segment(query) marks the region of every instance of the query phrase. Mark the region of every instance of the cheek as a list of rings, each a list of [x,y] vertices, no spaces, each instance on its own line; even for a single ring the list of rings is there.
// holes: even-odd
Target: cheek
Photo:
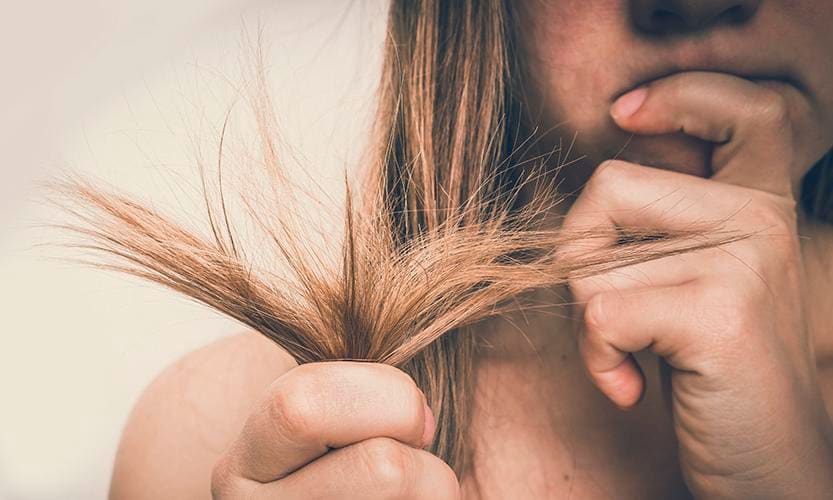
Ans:
[[[538,114],[544,125],[563,122],[563,132],[571,133],[591,134],[609,126],[608,108],[613,94],[621,83],[621,62],[617,52],[626,44],[624,23],[623,2],[608,0],[566,0],[547,4],[543,12],[538,12],[531,19],[524,43],[530,80],[527,84],[533,113]]]
[[[557,37],[560,41],[560,46],[552,39],[546,39],[537,45],[536,52],[545,51],[541,56],[536,56],[527,87],[527,94],[531,96],[530,109],[532,119],[540,130],[549,131],[538,144],[546,151],[569,146],[569,154],[561,159],[565,162],[582,159],[561,173],[567,177],[565,190],[577,189],[598,163],[615,155],[618,148],[627,138],[615,125],[609,115],[611,96],[616,92],[615,67],[605,58],[612,54],[605,37],[595,37],[593,32],[571,38],[569,32]],[[604,145],[617,145],[608,148],[615,151],[608,151]]]
[[[536,78],[537,92],[539,96],[540,112],[545,123],[562,123],[570,132],[577,131],[585,131],[597,128],[603,111],[602,106],[603,95],[597,85],[589,81],[592,76],[584,66],[573,67],[561,62],[557,69]]]

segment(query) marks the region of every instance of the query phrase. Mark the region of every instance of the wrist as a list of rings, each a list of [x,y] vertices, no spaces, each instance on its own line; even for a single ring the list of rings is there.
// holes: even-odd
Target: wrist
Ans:
[[[833,499],[833,427],[828,420],[827,425],[783,441],[779,440],[780,444],[773,443],[772,448],[779,448],[775,451],[768,452],[770,458],[761,461],[759,465],[742,473],[733,474],[712,482],[707,482],[708,486],[698,491],[696,495],[697,499],[747,499],[751,498],[772,500],[803,499],[812,500]]]
[[[806,437],[803,443],[796,443],[793,455],[787,454],[784,465],[774,476],[771,481],[765,481],[764,488],[760,491],[766,495],[759,498],[786,499],[800,498],[805,499],[833,499],[833,426],[828,418],[823,426],[816,433]],[[743,499],[749,497],[742,494]],[[764,489],[770,490],[768,494]]]

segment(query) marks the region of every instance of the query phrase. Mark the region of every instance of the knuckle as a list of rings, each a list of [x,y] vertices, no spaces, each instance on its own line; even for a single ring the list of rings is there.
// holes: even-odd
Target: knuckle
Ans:
[[[270,394],[267,403],[267,410],[270,422],[274,422],[282,430],[284,435],[298,441],[303,441],[314,436],[314,424],[317,419],[318,411],[317,405],[312,402],[311,393],[307,388],[310,384],[301,377],[294,377],[291,379],[287,379]]]
[[[419,450],[418,453],[424,454],[430,466],[432,473],[431,482],[434,490],[434,498],[441,499],[456,499],[461,498],[461,490],[458,478],[453,470],[448,464],[438,457],[426,451]]]
[[[576,279],[569,281],[569,287],[573,296],[576,300],[581,301],[592,297],[598,288],[595,284],[592,277],[586,277],[584,278]]]
[[[415,434],[417,438],[421,436],[424,424],[423,404],[426,400],[425,395],[411,375],[404,371],[391,365],[383,364],[378,364],[379,369],[385,372],[387,376],[394,378],[406,388],[410,397],[408,405],[402,409],[406,412],[406,417],[409,428],[415,429]]]
[[[782,264],[792,262],[799,250],[794,236],[797,235],[797,216],[794,206],[794,201],[767,193],[761,192],[755,202],[749,205],[744,218],[744,222],[756,250],[744,258],[744,263],[758,271],[772,270]]]
[[[414,470],[414,460],[412,452],[406,446],[390,438],[375,438],[364,441],[361,447],[360,459],[369,476],[371,482],[377,491],[393,498],[399,498],[406,495],[410,483],[412,471]]]
[[[631,165],[626,162],[619,160],[607,160],[600,163],[591,176],[587,183],[585,189],[593,193],[600,193],[615,190],[617,185],[621,183],[623,176],[627,175],[631,169]]]
[[[607,309],[607,305],[610,301],[605,300],[603,292],[592,296],[588,301],[584,309],[583,319],[588,335],[597,336],[601,334],[605,329],[606,318],[609,317]]]
[[[727,342],[743,342],[752,331],[750,316],[748,312],[749,294],[738,285],[720,284],[719,286],[705,287],[700,288],[698,293],[702,297],[699,303],[705,304],[710,313],[704,321],[708,321],[704,326],[706,331],[710,331],[717,341],[723,344]]]
[[[232,498],[236,494],[237,488],[236,476],[232,472],[228,455],[225,454],[217,461],[211,471],[210,480],[210,488],[211,498],[218,499]]]
[[[222,459],[216,463],[211,472],[210,481],[210,489],[212,498],[216,499],[224,497],[230,491],[231,479],[228,468],[225,464],[226,460]]]
[[[761,217],[766,225],[767,233],[782,235],[790,234],[797,231],[797,213],[792,204],[795,201],[785,200],[785,202],[777,205],[770,205],[770,209]]]
[[[383,372],[385,376],[395,379],[404,385],[409,386],[421,392],[416,382],[412,376],[406,372],[394,366],[382,363],[375,363],[374,366]]]
[[[795,200],[790,200],[780,196],[765,192],[753,193],[749,206],[750,210],[747,214],[749,219],[755,221],[756,225],[765,226],[773,226],[779,229],[786,229],[791,227],[796,216],[795,210],[796,206]]]
[[[743,248],[751,249],[744,253],[743,264],[764,276],[778,275],[784,267],[793,263],[800,253],[800,248],[797,237],[797,224],[795,212],[790,210],[788,204],[778,205],[768,202],[757,205],[749,215],[747,226],[751,237],[750,244],[742,244]]]

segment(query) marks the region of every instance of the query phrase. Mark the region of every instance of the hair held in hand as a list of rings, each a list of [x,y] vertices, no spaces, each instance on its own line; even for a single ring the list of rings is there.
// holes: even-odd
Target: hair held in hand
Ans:
[[[466,435],[474,375],[476,337],[472,327],[483,320],[534,305],[524,301],[526,292],[565,284],[568,280],[668,255],[715,246],[746,237],[720,230],[720,221],[705,222],[684,232],[658,235],[626,227],[618,244],[567,258],[558,254],[560,241],[606,237],[596,227],[566,234],[547,215],[568,198],[559,192],[551,156],[531,157],[526,153],[540,131],[523,127],[518,81],[522,72],[514,52],[512,17],[508,2],[392,1],[371,148],[361,169],[361,190],[346,181],[342,238],[331,238],[338,249],[330,259],[314,251],[305,238],[307,224],[293,208],[297,188],[282,168],[273,114],[258,51],[254,85],[249,95],[259,136],[266,185],[251,185],[237,193],[247,213],[245,222],[229,216],[219,160],[214,184],[200,166],[208,230],[203,235],[136,199],[75,176],[50,183],[60,205],[74,216],[74,223],[60,227],[82,237],[77,246],[89,250],[89,264],[126,273],[164,285],[229,316],[272,340],[301,363],[329,360],[366,360],[392,364],[411,374],[426,395],[438,422],[432,450],[460,475],[471,465]],[[828,160],[811,172],[816,190],[805,200],[817,214],[830,215],[831,168]],[[246,224],[257,229],[266,243],[251,244],[239,229]]]

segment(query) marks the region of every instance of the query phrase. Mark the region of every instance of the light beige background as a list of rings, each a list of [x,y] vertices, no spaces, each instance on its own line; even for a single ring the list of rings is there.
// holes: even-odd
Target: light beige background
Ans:
[[[338,190],[342,166],[355,157],[363,139],[378,74],[386,2],[379,0],[326,1],[136,0],[130,2],[81,0],[73,2],[17,2],[4,5],[0,33],[2,115],[0,137],[3,154],[0,191],[0,499],[82,499],[105,498],[118,435],[138,393],[160,369],[190,349],[240,330],[241,326],[161,288],[137,280],[50,260],[55,251],[32,246],[58,237],[33,225],[54,216],[40,201],[33,182],[66,167],[99,178],[189,218],[202,217],[198,198],[184,194],[197,180],[189,148],[191,137],[200,137],[208,158],[226,107],[233,99],[242,30],[253,34],[260,19],[266,40],[271,88],[286,143],[298,154],[295,172],[306,173],[326,187]]]

